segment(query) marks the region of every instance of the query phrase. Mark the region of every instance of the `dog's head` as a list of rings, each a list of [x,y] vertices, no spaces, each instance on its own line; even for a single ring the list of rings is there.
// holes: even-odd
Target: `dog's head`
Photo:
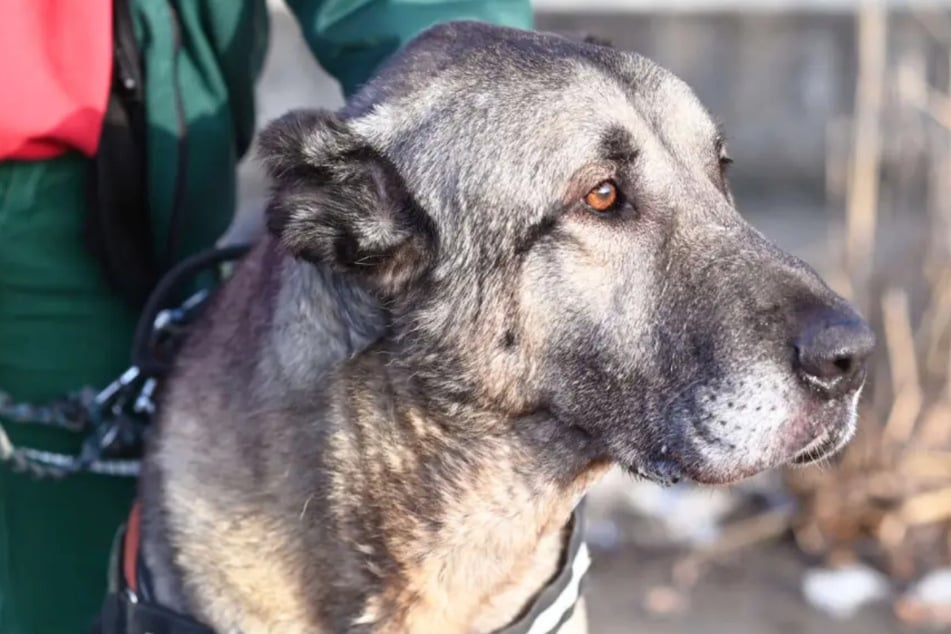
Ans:
[[[392,335],[431,390],[510,414],[546,411],[555,423],[584,433],[596,451],[633,471],[664,481],[685,477],[709,483],[728,482],[783,463],[813,461],[839,449],[854,431],[856,404],[873,338],[865,322],[806,265],[776,248],[742,220],[735,209],[725,173],[729,160],[719,131],[687,85],[642,57],[581,41],[472,23],[455,23],[430,29],[393,59],[340,115],[314,111],[293,113],[272,124],[262,135],[263,155],[276,184],[268,225],[290,252],[350,274],[392,309]]]

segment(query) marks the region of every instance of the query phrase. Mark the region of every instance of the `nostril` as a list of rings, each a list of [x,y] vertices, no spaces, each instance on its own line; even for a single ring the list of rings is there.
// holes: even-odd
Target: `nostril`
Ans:
[[[852,357],[846,356],[837,356],[833,363],[838,370],[842,374],[847,374],[851,371],[853,363]]]
[[[795,342],[796,370],[804,379],[831,395],[837,394],[856,387],[864,373],[865,362],[874,347],[874,337],[865,322],[857,318],[846,319],[840,316],[827,313],[811,320]]]
[[[825,353],[821,350],[811,349],[797,346],[797,354],[798,368],[800,372],[812,378],[820,379],[826,382],[832,382],[851,373],[855,364],[853,358],[848,354]]]

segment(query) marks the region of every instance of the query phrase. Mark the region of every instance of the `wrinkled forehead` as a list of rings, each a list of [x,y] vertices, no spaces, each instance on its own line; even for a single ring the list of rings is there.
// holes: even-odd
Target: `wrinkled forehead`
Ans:
[[[351,123],[357,132],[392,159],[421,203],[434,210],[445,206],[445,196],[475,204],[503,205],[517,199],[519,206],[542,210],[563,192],[573,175],[590,163],[604,159],[606,142],[620,139],[635,153],[657,152],[682,155],[712,144],[717,129],[690,89],[675,76],[642,57],[553,36],[512,31],[512,38],[527,37],[528,43],[508,40],[507,45],[482,48],[430,69],[433,52],[424,49],[392,68],[378,101],[368,105]]]

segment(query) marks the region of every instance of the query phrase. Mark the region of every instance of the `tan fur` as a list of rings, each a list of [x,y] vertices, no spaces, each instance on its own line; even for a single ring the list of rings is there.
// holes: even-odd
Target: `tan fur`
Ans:
[[[384,518],[388,549],[406,569],[401,579],[389,579],[382,594],[371,596],[353,625],[372,624],[375,632],[488,634],[512,622],[555,574],[565,546],[567,522],[576,503],[609,468],[607,463],[595,465],[565,488],[548,485],[539,491],[534,480],[520,480],[517,467],[526,459],[501,439],[487,445],[478,464],[462,468],[440,517],[441,529],[435,534],[396,507]],[[306,519],[311,498],[304,498],[295,517],[268,517],[255,513],[252,501],[240,509],[234,499],[218,501],[198,474],[213,465],[188,440],[188,434],[168,436],[164,442],[181,446],[160,456],[189,456],[191,470],[179,470],[167,462],[167,514],[174,530],[191,538],[181,541],[176,563],[185,571],[185,582],[194,604],[187,607],[195,616],[224,630],[252,634],[268,632],[318,634],[323,631],[305,600],[306,590],[322,580],[307,573],[295,557],[294,529],[289,523]],[[342,515],[367,501],[354,495],[353,484],[363,478],[382,494],[396,478],[411,479],[419,458],[407,447],[378,440],[369,450],[370,461],[366,461],[344,435],[331,439],[334,456],[340,466],[332,481],[334,505]],[[426,442],[440,441],[440,430],[416,410],[407,419]],[[372,546],[354,543],[355,550],[367,555],[367,566],[371,566]],[[178,430],[187,429],[191,420],[178,419]],[[378,433],[368,410],[368,427]],[[369,471],[356,472],[369,463]]]
[[[372,597],[368,610],[378,603],[395,605],[398,617],[380,625],[378,632],[435,632],[477,634],[493,632],[516,620],[531,599],[555,574],[564,549],[566,520],[581,497],[608,469],[607,464],[593,466],[566,490],[533,491],[513,484],[512,472],[517,456],[506,455],[507,447],[497,448],[503,462],[489,462],[456,493],[456,501],[444,511],[443,530],[434,535],[418,527],[402,537],[400,555],[408,567],[407,582],[394,587],[381,598]]]
[[[192,612],[205,622],[218,624],[223,631],[238,631],[244,634],[314,632],[309,623],[308,607],[302,594],[298,592],[297,571],[293,557],[287,548],[286,530],[274,519],[218,508],[192,493],[177,486],[169,486],[169,495],[177,510],[176,517],[187,522],[189,533],[206,537],[213,531],[212,539],[190,540],[183,543],[176,562],[181,568],[187,570],[185,581],[196,600]]]

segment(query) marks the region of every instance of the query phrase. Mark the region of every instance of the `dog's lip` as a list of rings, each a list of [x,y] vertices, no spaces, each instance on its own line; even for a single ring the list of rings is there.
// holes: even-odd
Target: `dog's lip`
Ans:
[[[671,486],[676,484],[683,480],[685,475],[682,469],[674,460],[653,460],[648,464],[641,465],[637,464],[626,465],[626,470],[633,475],[639,477],[643,478],[664,486]]]
[[[794,455],[789,463],[799,466],[805,466],[816,462],[835,454],[840,448],[843,432],[835,427],[828,427],[810,443]]]
[[[795,454],[788,463],[798,466],[805,466],[831,457],[843,449],[855,432],[857,419],[857,407],[864,383],[851,394],[851,413],[848,421],[839,420],[827,421],[822,427],[822,431],[809,443]],[[826,406],[835,406],[835,402],[828,402]]]

